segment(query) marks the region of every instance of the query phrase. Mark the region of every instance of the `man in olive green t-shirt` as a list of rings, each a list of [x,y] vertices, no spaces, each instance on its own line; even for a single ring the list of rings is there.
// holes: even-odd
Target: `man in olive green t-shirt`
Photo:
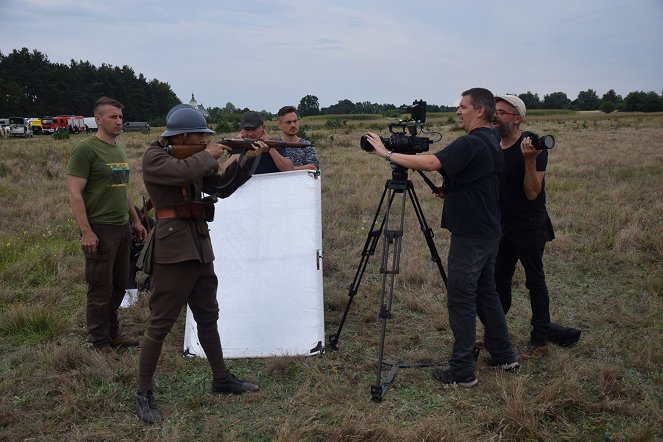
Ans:
[[[95,103],[95,118],[98,128],[96,135],[81,141],[74,148],[67,167],[67,187],[70,206],[81,233],[80,243],[86,258],[85,277],[88,286],[86,312],[88,339],[96,350],[106,353],[113,353],[113,347],[138,345],[138,340],[120,335],[117,311],[125,294],[128,280],[131,242],[131,226],[139,241],[144,241],[147,234],[137,214],[128,189],[129,172],[128,159],[123,145],[115,140],[122,133],[123,105],[114,99],[103,97]]]

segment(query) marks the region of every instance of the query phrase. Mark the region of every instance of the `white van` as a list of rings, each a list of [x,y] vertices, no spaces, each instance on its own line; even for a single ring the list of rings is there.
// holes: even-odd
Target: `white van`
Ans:
[[[97,132],[98,129],[96,121],[94,117],[84,117],[84,121],[85,129],[87,133],[93,132]]]

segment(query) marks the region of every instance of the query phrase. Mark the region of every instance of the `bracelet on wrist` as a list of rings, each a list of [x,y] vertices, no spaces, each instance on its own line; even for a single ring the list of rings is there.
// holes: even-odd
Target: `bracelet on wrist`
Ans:
[[[386,161],[392,162],[391,161],[391,156],[393,152],[388,150],[387,149],[385,157]]]

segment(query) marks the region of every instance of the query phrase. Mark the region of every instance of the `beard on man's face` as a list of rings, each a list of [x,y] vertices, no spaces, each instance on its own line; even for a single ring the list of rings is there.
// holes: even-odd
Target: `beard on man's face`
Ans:
[[[510,134],[516,124],[512,121],[508,121],[510,122],[499,122],[494,126],[501,138],[502,137],[506,137]]]

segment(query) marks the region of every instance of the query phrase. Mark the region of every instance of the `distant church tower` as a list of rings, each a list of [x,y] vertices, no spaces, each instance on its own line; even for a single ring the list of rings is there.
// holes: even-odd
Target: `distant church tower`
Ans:
[[[203,116],[207,118],[209,116],[209,112],[206,109],[202,104],[199,105],[196,100],[192,91],[191,101],[190,99],[189,105],[190,105],[199,111]]]

